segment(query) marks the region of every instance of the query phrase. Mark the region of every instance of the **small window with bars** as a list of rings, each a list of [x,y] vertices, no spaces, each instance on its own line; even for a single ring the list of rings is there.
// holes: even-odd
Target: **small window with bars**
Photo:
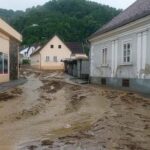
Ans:
[[[130,80],[128,79],[123,79],[122,82],[122,87],[130,87]]]
[[[102,78],[101,81],[101,85],[106,85],[106,78]]]

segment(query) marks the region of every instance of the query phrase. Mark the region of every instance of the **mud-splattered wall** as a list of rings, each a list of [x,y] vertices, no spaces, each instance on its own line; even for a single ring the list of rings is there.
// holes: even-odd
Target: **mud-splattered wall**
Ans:
[[[15,39],[11,38],[10,41],[10,80],[13,80],[18,79],[18,73],[19,69],[18,64],[18,58],[19,60],[18,56],[19,48],[19,44]]]

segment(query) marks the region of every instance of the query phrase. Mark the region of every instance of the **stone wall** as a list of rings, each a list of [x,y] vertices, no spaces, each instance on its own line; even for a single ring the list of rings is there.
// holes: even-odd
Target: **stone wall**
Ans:
[[[18,79],[19,66],[18,62],[19,63],[18,59],[19,60],[18,56],[19,57],[18,53],[19,51],[19,41],[18,43],[15,39],[11,38],[10,41],[10,80],[13,80]]]

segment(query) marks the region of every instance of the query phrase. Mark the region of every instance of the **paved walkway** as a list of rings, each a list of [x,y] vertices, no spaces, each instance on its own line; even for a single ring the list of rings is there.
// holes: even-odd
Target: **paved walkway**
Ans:
[[[0,92],[3,92],[9,89],[14,88],[17,86],[24,84],[24,83],[28,80],[24,78],[19,78],[21,79],[11,81],[9,82],[0,84]]]

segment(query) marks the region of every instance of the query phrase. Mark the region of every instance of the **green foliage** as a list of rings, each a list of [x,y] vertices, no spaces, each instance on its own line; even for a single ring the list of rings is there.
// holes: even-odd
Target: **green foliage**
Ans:
[[[14,22],[12,21],[19,17],[23,16],[24,12],[22,11],[17,11],[2,9],[0,9],[0,17],[6,21],[6,22],[10,23]]]
[[[22,32],[24,38],[23,43],[25,45],[31,45],[36,42],[42,42],[46,40],[48,40],[55,34],[59,35],[64,41],[71,42],[85,42],[86,38],[89,36],[99,28],[101,27],[119,13],[122,11],[120,10],[115,10],[117,9],[111,7],[86,0],[52,0],[43,5],[44,6],[39,6],[28,9],[24,12],[15,12],[11,10],[3,13],[0,9],[0,15],[1,17],[2,15],[5,20],[10,22],[12,26],[20,32]],[[34,24],[38,24],[38,26],[32,27],[31,25]]]
[[[27,59],[23,59],[22,61],[22,65],[29,65],[30,64],[30,60]]]

